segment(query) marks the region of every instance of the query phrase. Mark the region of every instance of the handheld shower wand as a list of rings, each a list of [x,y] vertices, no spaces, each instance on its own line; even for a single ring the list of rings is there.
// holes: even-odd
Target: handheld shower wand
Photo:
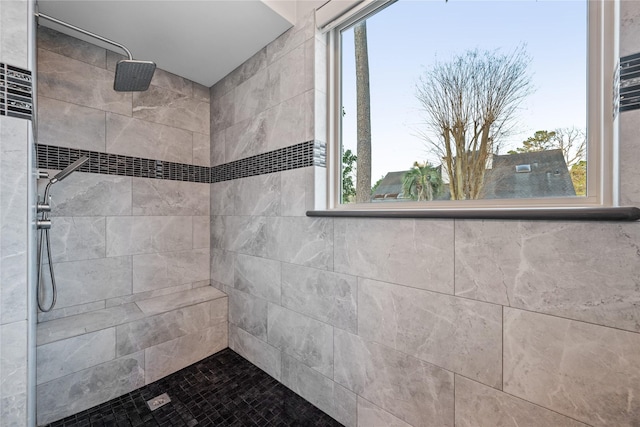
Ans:
[[[37,221],[39,230],[37,252],[37,260],[38,264],[37,273],[37,300],[38,308],[43,312],[47,312],[53,309],[57,301],[57,289],[53,265],[49,232],[51,223],[48,215],[50,211],[50,196],[49,194],[51,185],[56,183],[62,181],[88,161],[88,157],[84,156],[74,162],[50,179],[45,188],[43,199],[38,205],[38,214],[42,216]],[[51,304],[46,308],[43,300],[44,288],[42,270],[44,247],[45,243],[47,252],[52,291]]]

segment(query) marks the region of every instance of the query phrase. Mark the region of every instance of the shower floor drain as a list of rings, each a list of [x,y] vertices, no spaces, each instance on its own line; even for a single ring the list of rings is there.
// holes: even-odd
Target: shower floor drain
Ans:
[[[157,409],[170,402],[171,402],[171,400],[167,393],[164,393],[151,399],[146,402],[150,410],[153,411]]]

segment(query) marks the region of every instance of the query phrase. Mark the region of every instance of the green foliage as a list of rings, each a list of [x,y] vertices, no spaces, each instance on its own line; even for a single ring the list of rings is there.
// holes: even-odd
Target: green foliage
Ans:
[[[586,184],[587,166],[587,162],[583,160],[575,164],[571,167],[570,174],[573,185],[577,196],[586,196]]]
[[[555,140],[557,133],[556,131],[551,131],[541,130],[535,132],[534,136],[530,137],[522,143],[523,147],[519,147],[514,150],[509,151],[508,154],[513,154],[529,152],[535,152],[547,150],[556,148]]]
[[[356,190],[354,182],[355,168],[357,160],[357,155],[353,154],[351,150],[348,149],[342,153],[342,199],[343,203],[349,203],[354,201],[356,194]]]
[[[403,192],[405,196],[417,201],[428,201],[432,200],[440,194],[442,190],[442,179],[438,169],[429,164],[428,162],[420,163],[416,161],[411,169],[404,174],[403,179]]]

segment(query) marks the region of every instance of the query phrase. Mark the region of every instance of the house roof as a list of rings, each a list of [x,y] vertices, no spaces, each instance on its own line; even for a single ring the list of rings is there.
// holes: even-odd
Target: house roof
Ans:
[[[486,170],[485,176],[484,199],[498,199],[575,196],[575,192],[568,168],[561,149],[503,155],[494,155],[491,168]],[[372,201],[387,201],[403,199],[402,181],[404,176],[408,171],[396,171],[387,173],[374,192],[372,197]],[[445,185],[445,192],[438,199],[449,199],[448,185]]]
[[[576,195],[567,165],[561,149],[493,156],[492,168],[486,171],[484,191],[484,199],[555,197],[563,197]]]

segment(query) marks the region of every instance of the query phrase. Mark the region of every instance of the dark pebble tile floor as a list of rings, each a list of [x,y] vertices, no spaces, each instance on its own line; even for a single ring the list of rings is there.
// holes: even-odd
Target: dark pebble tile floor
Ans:
[[[230,349],[226,349],[160,380],[113,400],[48,425],[52,427],[91,426],[107,427],[164,426],[235,426],[342,426],[340,424]],[[146,401],[163,393],[168,393],[171,402],[153,411],[148,410]]]

